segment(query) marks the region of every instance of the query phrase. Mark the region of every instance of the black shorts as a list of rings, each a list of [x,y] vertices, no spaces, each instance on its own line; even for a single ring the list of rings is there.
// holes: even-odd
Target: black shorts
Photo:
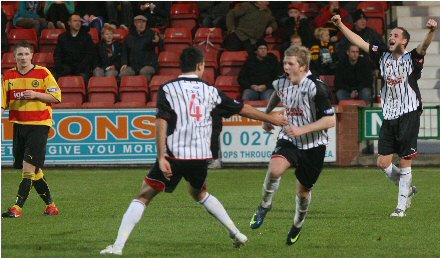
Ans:
[[[410,158],[417,155],[417,140],[419,132],[420,122],[420,115],[418,111],[414,111],[407,113],[396,119],[390,120],[384,120],[382,124],[379,138],[378,147],[378,155],[389,155],[394,153],[398,154],[400,158]]]
[[[13,144],[14,164],[14,168],[21,169],[23,168],[23,160],[29,163],[38,168],[43,168],[45,160],[46,150],[46,146],[50,127],[43,125],[27,125],[14,123],[13,127],[14,131],[13,136]]]
[[[201,189],[206,189],[205,181],[207,176],[208,164],[208,160],[178,160],[169,158],[168,160],[170,163],[173,175],[168,181],[164,176],[161,170],[160,171],[158,160],[156,161],[145,179],[146,183],[153,188],[159,191],[171,193],[176,188],[182,177],[187,181],[188,181],[193,188],[203,190]]]
[[[290,162],[292,166],[296,168],[295,173],[296,177],[302,185],[309,189],[311,189],[317,181],[322,169],[324,161],[326,146],[322,145],[314,148],[305,150],[299,149],[292,143],[288,140],[280,139],[277,143],[276,147],[272,154],[272,158],[277,156],[281,156]]]

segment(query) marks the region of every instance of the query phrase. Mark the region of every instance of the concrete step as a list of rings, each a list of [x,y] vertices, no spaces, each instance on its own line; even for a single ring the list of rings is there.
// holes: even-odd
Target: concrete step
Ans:
[[[425,106],[426,104],[427,103],[431,103],[434,105],[438,105],[440,102],[440,89],[423,89],[422,91],[421,89],[422,100],[424,104]]]
[[[397,20],[397,25],[406,29],[421,29],[426,27],[426,24],[429,19],[432,18],[436,19],[438,21],[440,20],[440,16],[415,16],[410,17],[410,16],[407,17],[403,16],[399,16]],[[439,13],[436,14],[438,15],[440,12],[440,5],[439,7]]]
[[[426,55],[425,58],[424,67],[433,66],[435,66],[439,67],[440,58],[440,54],[432,54],[430,55]],[[428,49],[429,51],[429,48]]]
[[[438,41],[432,41],[427,51],[427,56],[434,54],[440,54],[440,42]],[[409,43],[406,49],[409,51],[410,51],[418,46],[423,41],[413,41],[412,38],[411,38]],[[436,65],[438,66],[438,61]]]
[[[440,12],[440,2],[436,2],[435,4],[424,4],[421,6],[396,6],[396,11],[395,15],[398,17],[398,21],[401,17],[418,16],[438,16]],[[423,2],[421,3],[425,3],[427,2]]]
[[[422,71],[422,78],[425,79],[440,79],[440,67],[438,66],[424,66],[423,70]]]
[[[439,90],[440,88],[440,79],[434,78],[426,78],[424,73],[425,69],[423,69],[422,72],[422,78],[418,80],[418,84],[420,89],[423,90]]]
[[[413,7],[422,6],[426,6],[439,5],[439,2],[437,1],[402,1],[403,6],[409,6]]]

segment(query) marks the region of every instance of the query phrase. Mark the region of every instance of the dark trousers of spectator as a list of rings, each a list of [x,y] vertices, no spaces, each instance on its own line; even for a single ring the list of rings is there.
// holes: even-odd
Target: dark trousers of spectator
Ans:
[[[105,2],[108,19],[108,20],[111,24],[118,25],[124,25],[128,27],[130,27],[133,21],[133,10],[132,3],[128,1],[119,1],[121,2],[115,1],[107,1]],[[120,3],[121,5],[121,11],[119,12],[117,8],[117,7]]]
[[[67,9],[65,5],[63,4],[55,4],[55,3],[51,5],[47,13],[46,18],[49,21],[55,23],[58,21],[60,21],[64,23],[66,26],[69,16],[69,14]]]
[[[249,39],[244,41],[241,41],[235,33],[232,33],[229,38],[227,45],[227,50],[232,51],[240,51],[244,50],[250,53],[253,52],[254,52],[255,48],[254,44],[251,43]]]

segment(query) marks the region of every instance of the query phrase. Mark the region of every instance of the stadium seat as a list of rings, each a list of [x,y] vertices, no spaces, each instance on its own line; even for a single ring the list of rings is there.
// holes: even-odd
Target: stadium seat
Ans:
[[[195,34],[194,41],[194,45],[201,46],[210,46],[214,48],[220,48],[224,41],[221,28],[198,28]]]
[[[39,51],[42,52],[53,52],[57,44],[59,35],[66,31],[65,29],[43,29],[41,33],[39,44]]]
[[[289,7],[292,6],[297,8],[300,12],[301,13],[311,19],[315,18],[319,13],[320,8],[318,3],[316,2],[304,3],[304,2],[302,3],[298,3],[290,4]]]
[[[326,83],[326,84],[329,88],[330,89],[331,97],[332,104],[336,104],[336,89],[334,81],[335,81],[335,75],[321,75],[319,76],[320,80],[321,80]]]
[[[215,79],[215,74],[214,70],[205,68],[205,70],[202,76],[202,79],[208,83],[210,85],[214,85]]]
[[[221,56],[220,61],[220,73],[223,75],[238,75],[240,71],[242,66],[247,59],[248,53],[245,51],[224,51]]]
[[[145,107],[148,99],[148,82],[145,76],[139,75],[137,76],[126,76],[122,77],[120,86],[119,90],[120,102],[116,103],[115,106],[120,107]]]
[[[160,87],[164,84],[168,82],[177,78],[179,76],[175,75],[156,75],[154,76],[153,76],[149,86],[149,89],[150,93],[155,92],[157,92]]]
[[[15,57],[13,52],[7,52],[3,54],[1,62],[1,69],[3,75],[4,73],[4,72],[16,66],[16,62]]]
[[[84,103],[82,107],[91,108],[109,108],[113,107],[116,101],[118,93],[118,87],[117,82],[115,77],[90,77],[88,85],[88,102]]]
[[[267,42],[268,46],[268,50],[282,50],[282,38],[276,35],[274,36],[267,36],[263,39]]]
[[[383,18],[375,17],[368,17],[368,27],[369,27],[381,35],[384,35],[385,30],[384,27],[384,23],[382,19]]]
[[[267,107],[268,101],[264,100],[247,100],[249,101],[244,101],[244,104],[246,104],[250,105],[254,107]]]
[[[199,12],[198,5],[195,3],[176,3],[171,6],[170,18],[171,24],[169,25],[173,28],[183,27],[188,28],[192,31],[194,30],[197,25],[197,21],[199,17]]]
[[[38,52],[38,40],[36,31],[33,29],[11,29],[11,30],[8,35],[8,38],[9,50],[12,51],[14,50],[14,46],[19,42],[23,41],[27,41],[34,46],[35,49],[34,52]]]
[[[214,85],[218,88],[225,92],[231,91],[234,92],[240,92],[240,86],[237,80],[238,76],[223,75],[219,75],[216,79],[215,83]]]
[[[357,6],[357,9],[362,9],[368,19],[373,18],[373,17],[382,19],[383,24],[386,24],[386,12],[384,8],[384,6],[381,2],[371,1],[362,1],[364,2],[360,2]]]
[[[58,84],[62,92],[62,102],[53,106],[59,108],[78,108],[82,107],[82,105],[85,99],[86,93],[85,83],[84,82],[83,77],[79,76],[66,76],[58,78]]]
[[[165,30],[164,41],[164,50],[166,51],[170,51],[181,52],[183,49],[188,47],[192,45],[192,37],[190,29],[182,27],[183,28],[168,28]]]
[[[176,77],[181,73],[180,64],[180,53],[175,52],[171,51],[163,51],[159,53],[158,61],[159,65],[159,70],[158,75],[175,75]]]
[[[268,53],[270,53],[274,54],[277,58],[278,62],[281,62],[281,58],[280,51],[276,50],[269,50]]]
[[[126,37],[128,34],[128,30],[122,29],[123,28],[118,28],[114,30],[113,35],[114,40],[118,40],[120,43],[124,43],[124,41]]]
[[[18,5],[18,1],[2,1],[1,3],[1,7],[5,13],[8,21],[12,21],[12,20],[15,15],[17,11]]]
[[[35,53],[33,56],[33,63],[36,65],[38,65],[46,67],[49,69],[55,68],[54,67],[54,61],[53,52],[38,52],[40,53]]]
[[[100,39],[98,31],[96,28],[90,28],[89,33],[91,37],[94,44],[95,44],[99,43]]]

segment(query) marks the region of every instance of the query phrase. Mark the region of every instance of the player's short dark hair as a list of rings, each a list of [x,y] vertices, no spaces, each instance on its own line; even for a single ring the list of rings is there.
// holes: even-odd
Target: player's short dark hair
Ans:
[[[192,71],[196,71],[197,64],[205,62],[204,61],[204,55],[202,51],[198,48],[194,47],[188,47],[183,50],[180,56],[180,67],[183,73],[192,72]]]
[[[406,39],[407,39],[407,44],[403,47],[406,47],[408,44],[410,40],[410,35],[409,33],[405,28],[401,27],[396,27],[396,29],[400,29],[402,32],[403,38]]]
[[[16,52],[18,48],[22,47],[24,48],[28,48],[32,54],[33,52],[34,54],[34,46],[27,41],[21,41],[17,43],[14,47],[14,55],[15,53]]]

